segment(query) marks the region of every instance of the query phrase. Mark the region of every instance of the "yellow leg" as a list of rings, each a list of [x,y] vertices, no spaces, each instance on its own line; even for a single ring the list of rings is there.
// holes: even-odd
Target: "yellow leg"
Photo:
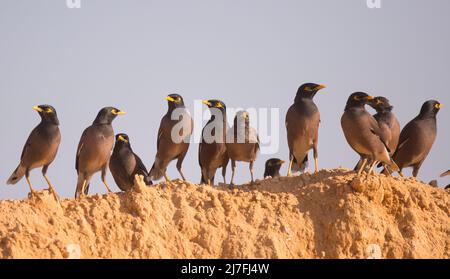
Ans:
[[[287,176],[290,177],[291,175],[291,170],[294,158],[293,159],[293,155],[292,157],[289,164],[288,169],[288,171]]]
[[[378,161],[374,161],[371,165],[367,174],[368,175],[369,175],[373,174],[375,166],[376,166],[377,162]]]
[[[404,175],[402,171],[400,171],[399,174],[403,179]]]
[[[360,177],[362,172],[364,169],[367,163],[367,158],[364,158],[360,168],[357,174],[358,177]]]
[[[164,177],[167,183],[169,183],[171,181],[166,172],[164,173]]]
[[[85,181],[84,179],[80,194],[80,198],[85,197],[85,190],[87,183],[86,179]]]
[[[315,173],[317,174],[319,172],[318,163],[318,158],[314,158],[315,168]]]
[[[211,186],[211,179],[208,179],[208,185]]]
[[[30,181],[29,176],[26,176],[27,183],[29,187],[31,195],[36,195],[37,193],[32,186],[31,179]]]
[[[44,175],[44,177],[49,187],[49,189],[52,193],[55,199],[55,200],[59,202],[59,200],[60,200],[58,195],[55,189],[47,176],[48,175]]]
[[[107,189],[108,193],[112,193],[112,192],[106,180],[106,178],[103,182],[103,183]]]

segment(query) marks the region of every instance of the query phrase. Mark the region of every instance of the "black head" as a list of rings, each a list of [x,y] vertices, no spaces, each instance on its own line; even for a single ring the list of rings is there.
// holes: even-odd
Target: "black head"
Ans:
[[[372,100],[375,98],[371,96],[366,93],[362,92],[355,92],[349,96],[348,101],[347,99],[346,109],[353,107],[362,107],[367,104]]]
[[[125,112],[113,107],[106,107],[102,109],[101,109],[98,114],[94,122],[94,124],[111,124],[114,119],[119,115],[123,115],[127,113]]]
[[[264,177],[271,176],[271,177],[275,177],[279,176],[279,173],[281,166],[286,162],[282,160],[277,158],[273,158],[268,160],[267,160],[265,164],[265,170]]]
[[[379,113],[388,112],[392,111],[393,107],[394,106],[391,106],[389,101],[387,98],[380,96],[378,96],[368,102],[369,105],[373,108]]]
[[[116,138],[116,141],[115,146],[121,147],[122,146],[126,146],[131,147],[130,141],[128,135],[123,133],[119,133],[121,134],[117,134],[115,138]]]
[[[317,92],[321,90],[322,89],[326,88],[326,86],[313,83],[306,83],[302,85],[301,85],[298,90],[296,95],[295,102],[299,101],[301,99],[313,99]]]
[[[430,101],[426,101],[422,106],[419,116],[424,117],[436,117],[436,116],[440,109],[444,107],[444,105],[435,100],[428,100]]]
[[[222,111],[226,111],[226,106],[222,101],[213,99],[211,100],[204,100],[201,102],[209,107],[207,108],[214,109],[218,109]]]
[[[184,101],[181,95],[175,94],[171,94],[165,97],[167,98],[165,98],[168,102],[169,111],[170,110],[172,110],[176,108],[181,108],[185,107]]]
[[[37,111],[41,117],[42,121],[47,123],[51,123],[57,125],[59,125],[59,119],[58,119],[56,111],[54,107],[50,105],[37,105],[39,106],[34,106],[33,109]]]

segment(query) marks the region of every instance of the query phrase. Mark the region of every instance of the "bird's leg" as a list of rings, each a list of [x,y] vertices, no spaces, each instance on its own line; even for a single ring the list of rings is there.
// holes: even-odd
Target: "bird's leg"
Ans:
[[[249,166],[251,177],[251,184],[254,184],[254,161],[251,161]]]
[[[314,146],[313,148],[313,152],[315,167],[315,173],[317,174],[319,172],[318,161],[318,155],[317,146]]]
[[[49,179],[47,175],[48,165],[47,165],[43,167],[42,172],[43,175],[49,187],[49,189],[52,193],[56,201],[59,202],[59,197],[55,189]]]
[[[112,192],[106,180],[106,167],[104,167],[102,171],[102,181],[105,186],[107,189],[108,193],[112,193]]]
[[[83,183],[79,197],[80,198],[86,197],[85,196],[85,189],[87,184],[87,180],[83,180]]]
[[[207,181],[209,186],[211,186],[211,179],[207,179],[209,180]]]
[[[25,175],[26,177],[27,183],[29,187],[31,196],[37,196],[37,193],[32,186],[32,185],[29,175],[30,177],[29,172],[29,170],[27,170]]]
[[[364,169],[367,163],[367,158],[364,158],[359,170],[358,171],[357,176],[360,177],[362,172]]]
[[[181,166],[178,170],[184,182],[185,181],[186,181],[185,177],[182,171]]]
[[[368,176],[374,173],[374,169],[377,163],[378,163],[375,159],[372,164],[371,164],[368,172],[367,175]]]
[[[294,158],[294,157],[291,153],[290,158],[290,163],[289,163],[287,176],[290,177],[291,175],[291,170]]]
[[[182,171],[182,164],[187,152],[187,150],[185,153],[180,156],[177,162],[177,166],[176,164],[177,169],[181,176],[184,182],[185,181],[186,181],[185,177]]]
[[[234,180],[236,165],[236,163],[233,159],[232,161],[232,175],[230,185],[234,185]]]
[[[170,183],[170,181],[171,181],[166,172],[165,170],[164,175],[164,177],[166,181],[166,183]]]
[[[400,178],[401,176],[403,179],[404,175],[402,171],[401,171],[399,171]]]

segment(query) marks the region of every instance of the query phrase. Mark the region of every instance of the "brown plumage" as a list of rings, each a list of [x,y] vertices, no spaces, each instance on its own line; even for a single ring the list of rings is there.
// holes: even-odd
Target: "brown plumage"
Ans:
[[[113,152],[110,159],[109,166],[112,175],[118,187],[123,191],[128,191],[133,188],[136,175],[140,175],[144,177],[144,182],[148,185],[152,185],[152,183],[148,176],[147,170],[141,159],[133,152],[130,141],[128,135],[124,134],[117,134],[116,137],[116,142],[114,146]]]
[[[233,185],[235,173],[236,165],[236,161],[240,161],[249,162],[249,166],[251,177],[251,183],[254,183],[254,171],[253,166],[260,148],[259,143],[259,138],[255,129],[250,126],[250,121],[248,112],[244,111],[238,111],[234,119],[234,124],[232,128],[228,130],[226,143],[227,151],[229,157],[232,163],[232,172],[231,185]]]
[[[124,112],[112,107],[104,107],[98,114],[92,125],[85,129],[81,137],[77,150],[75,167],[77,171],[78,177],[75,198],[79,198],[88,194],[90,181],[93,175],[97,172],[102,171],[102,181],[109,193],[111,191],[106,180],[106,174],[110,157],[114,142],[114,133],[112,125],[112,121],[119,115],[126,114]]]
[[[168,164],[173,160],[177,160],[177,168],[183,180],[186,180],[182,170],[182,163],[188,151],[190,143],[190,139],[193,129],[193,121],[189,113],[185,107],[183,98],[177,94],[171,94],[166,97],[168,104],[168,110],[161,121],[158,133],[157,148],[157,153],[155,157],[155,161],[150,171],[149,175],[152,180],[157,180],[164,176],[166,181],[170,181],[166,171]]]
[[[450,170],[447,171],[443,173],[442,173],[440,177],[444,177],[450,175]]]
[[[418,116],[413,119],[405,126],[401,132],[398,146],[393,156],[393,158],[400,170],[400,175],[403,176],[402,169],[408,167],[413,167],[413,176],[417,177],[420,168],[431,149],[436,138],[437,130],[436,115],[443,106],[437,101],[431,100],[424,103]]]
[[[347,101],[346,107],[341,119],[341,125],[346,139],[350,146],[364,159],[358,172],[358,176],[360,176],[368,160],[373,161],[368,173],[370,174],[378,161],[387,164],[394,171],[399,169],[390,157],[386,144],[381,137],[381,132],[378,124],[374,117],[367,112],[364,106],[374,97],[362,92],[358,92],[351,94]]]
[[[41,122],[32,130],[24,146],[19,165],[10,177],[7,182],[8,185],[17,183],[25,175],[30,191],[30,195],[35,195],[36,191],[33,189],[30,177],[30,171],[33,169],[42,167],[42,173],[49,187],[56,200],[59,200],[58,196],[47,175],[47,171],[49,166],[55,159],[61,140],[61,136],[59,128],[59,122],[56,111],[51,105],[42,105],[33,107],[39,114],[41,118]]]
[[[318,140],[318,133],[320,121],[320,113],[313,100],[313,99],[317,92],[326,86],[312,83],[306,83],[299,87],[293,104],[289,109],[286,115],[286,121],[287,137],[289,149],[289,155],[290,161],[288,169],[288,176],[290,176],[292,170],[297,171],[303,171],[306,167],[308,160],[308,151],[313,148],[315,165],[315,172],[318,172],[318,152],[317,148]]]
[[[222,101],[216,100],[206,100],[202,102],[211,110],[211,118],[202,130],[202,137],[199,146],[199,163],[201,170],[201,184],[207,184],[211,185],[214,184],[214,180],[215,174],[218,168],[222,168],[222,174],[224,183],[226,183],[226,170],[229,160],[226,147],[226,136],[228,128],[226,110],[226,106]]]

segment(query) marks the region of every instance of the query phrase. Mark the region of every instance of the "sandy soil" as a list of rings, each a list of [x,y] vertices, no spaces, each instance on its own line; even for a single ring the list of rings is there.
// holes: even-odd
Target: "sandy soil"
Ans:
[[[233,188],[223,185],[218,187],[200,186],[187,182],[176,181],[151,187],[138,183],[132,192],[90,196],[79,201],[67,198],[58,205],[47,191],[40,192],[40,196],[31,200],[11,200],[0,201],[0,258],[273,258],[450,258],[450,200],[448,191],[431,187],[411,179],[389,178],[382,175],[377,175],[358,183],[353,172],[343,169],[323,170],[317,175],[307,174],[297,177],[262,180],[253,186],[246,185]]]

